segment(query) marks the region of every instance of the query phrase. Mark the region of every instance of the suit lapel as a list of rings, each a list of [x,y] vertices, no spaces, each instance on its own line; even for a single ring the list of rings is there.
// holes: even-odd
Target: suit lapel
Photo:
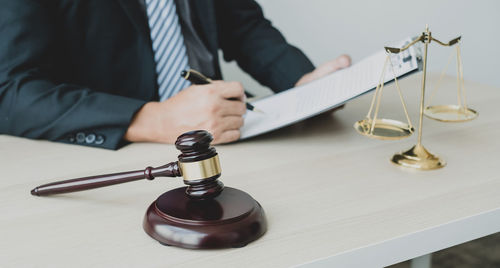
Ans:
[[[146,16],[141,6],[140,5],[139,0],[118,0],[119,3],[124,10],[127,15],[131,20],[132,23],[136,29],[145,39],[150,44],[149,28]]]
[[[195,27],[202,38],[210,51],[217,51],[218,47],[217,36],[217,30],[216,25],[214,4],[213,1],[207,0],[192,0],[190,4],[193,12],[193,16],[195,21]],[[217,56],[217,53],[213,54]]]
[[[150,34],[147,17],[139,1],[140,0],[117,0],[120,5],[121,6],[133,25],[145,42],[143,53],[144,53],[139,60],[142,62],[142,67],[138,69],[140,74],[141,74],[144,88],[152,90],[152,99],[158,100],[158,96],[155,65],[151,42]]]

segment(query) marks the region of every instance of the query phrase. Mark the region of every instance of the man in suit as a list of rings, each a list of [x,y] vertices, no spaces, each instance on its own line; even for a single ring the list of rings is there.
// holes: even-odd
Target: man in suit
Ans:
[[[240,67],[261,83],[276,92],[313,80],[350,64],[348,56],[342,56],[315,69],[313,65],[301,51],[290,45],[262,14],[262,10],[254,0],[19,0],[0,0],[0,116],[0,132],[5,134],[113,149],[117,149],[128,142],[143,141],[173,143],[178,135],[188,130],[205,129],[213,133],[215,144],[238,140],[243,120],[245,95],[240,83],[222,81],[218,58],[218,49],[222,50],[225,60],[236,60]],[[194,68],[218,81],[207,85],[192,85],[180,77],[179,71],[186,68]]]

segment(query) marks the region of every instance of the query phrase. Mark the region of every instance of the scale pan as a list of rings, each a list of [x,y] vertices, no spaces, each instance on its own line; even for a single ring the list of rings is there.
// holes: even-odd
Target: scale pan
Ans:
[[[478,114],[475,110],[461,106],[455,105],[439,105],[435,106],[429,106],[425,108],[424,113],[427,117],[438,121],[447,122],[460,122],[469,121],[476,118]]]
[[[372,121],[372,120],[367,118],[356,122],[353,127],[361,134],[373,138],[384,140],[397,140],[408,137],[414,132],[414,128],[402,122],[396,120],[386,119],[377,119],[372,134],[370,130]]]

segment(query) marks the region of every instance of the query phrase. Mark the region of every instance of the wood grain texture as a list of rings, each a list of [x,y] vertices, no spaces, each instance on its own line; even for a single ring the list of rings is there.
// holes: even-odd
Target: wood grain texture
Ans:
[[[32,195],[39,196],[43,196],[81,191],[104,187],[124,183],[145,179],[152,180],[156,177],[176,177],[181,176],[177,162],[172,162],[156,168],[148,167],[143,170],[129,171],[110,174],[98,175],[91,176],[54,182],[35,187],[31,192]]]
[[[0,183],[0,266],[13,267],[45,266],[56,267],[125,267],[246,267],[285,267],[302,264],[326,263],[332,266],[352,263],[357,260],[376,266],[385,266],[499,231],[500,211],[500,178],[497,167],[500,148],[499,89],[466,81],[468,103],[480,113],[476,120],[460,124],[447,124],[424,119],[423,143],[428,149],[444,158],[449,165],[440,170],[420,172],[395,167],[388,161],[393,153],[409,148],[416,142],[416,136],[400,141],[377,141],[358,135],[351,125],[365,116],[372,94],[356,99],[332,115],[323,115],[283,129],[242,142],[217,146],[223,173],[222,179],[227,186],[243,190],[251,195],[265,208],[268,221],[268,230],[265,236],[243,248],[205,251],[164,247],[148,237],[141,228],[143,216],[151,201],[165,191],[179,187],[179,182],[168,179],[134,183],[47,198],[32,197],[29,190],[54,178],[67,178],[137,169],[150,165],[157,166],[178,155],[174,146],[144,143],[130,145],[116,152],[5,136],[0,136],[0,165],[2,172]],[[412,119],[416,122],[420,75],[405,78],[400,82]],[[385,89],[380,114],[404,117],[394,85]],[[456,101],[455,77],[445,77],[434,103],[438,104]],[[430,87],[437,81],[437,76],[430,76]]]
[[[201,200],[190,198],[186,193],[186,187],[181,187],[164,193],[153,203],[149,207],[144,218],[143,227],[147,234],[164,245],[193,249],[205,249],[238,248],[243,247],[261,237],[267,231],[267,224],[264,210],[251,196],[240,190],[227,187],[218,195],[212,198]]]

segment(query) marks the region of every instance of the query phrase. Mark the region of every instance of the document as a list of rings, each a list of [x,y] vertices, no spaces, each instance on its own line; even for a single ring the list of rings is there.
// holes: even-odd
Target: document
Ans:
[[[270,96],[250,103],[265,113],[248,111],[245,116],[240,139],[245,139],[283,127],[305,119],[339,106],[350,100],[370,91],[376,88],[380,81],[388,53],[382,50],[345,69],[340,70],[314,81]],[[412,72],[418,70],[417,50],[412,47],[407,50],[398,54],[391,54],[392,67],[390,62],[387,61],[385,75],[382,82],[386,83],[392,81],[395,75],[399,77]],[[392,46],[396,47],[402,47],[413,40],[409,38]]]

